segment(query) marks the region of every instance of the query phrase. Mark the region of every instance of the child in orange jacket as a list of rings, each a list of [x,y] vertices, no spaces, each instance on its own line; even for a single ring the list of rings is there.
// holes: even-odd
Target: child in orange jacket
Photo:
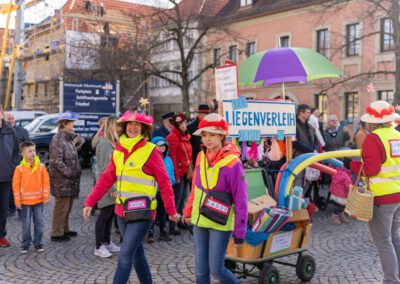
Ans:
[[[13,177],[13,189],[15,204],[17,209],[21,210],[20,218],[22,223],[22,246],[21,253],[23,254],[27,253],[32,241],[30,226],[31,224],[31,220],[33,217],[34,229],[34,234],[33,245],[37,252],[44,252],[42,241],[43,225],[43,204],[49,204],[49,193],[50,191],[49,176],[45,166],[41,164],[38,156],[36,156],[36,151],[35,144],[30,141],[24,141],[20,146],[23,158],[19,166],[16,167]]]

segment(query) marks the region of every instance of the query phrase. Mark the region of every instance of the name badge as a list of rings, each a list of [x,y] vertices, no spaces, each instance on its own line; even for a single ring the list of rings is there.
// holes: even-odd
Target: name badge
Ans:
[[[230,207],[225,204],[214,199],[210,198],[206,198],[205,203],[204,205],[208,208],[212,210],[216,211],[224,215],[229,215]]]
[[[389,140],[390,148],[390,156],[393,157],[400,157],[400,139],[391,139],[393,140]]]
[[[138,199],[136,200],[128,201],[128,210],[135,210],[142,209],[146,209],[147,207],[146,199]]]

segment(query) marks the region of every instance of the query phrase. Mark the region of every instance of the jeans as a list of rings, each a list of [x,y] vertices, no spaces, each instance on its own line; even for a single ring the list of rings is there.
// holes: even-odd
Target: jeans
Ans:
[[[369,223],[369,228],[373,239],[379,253],[384,276],[383,280],[383,284],[400,284],[400,203],[384,205],[374,206],[372,219]]]
[[[22,209],[21,212],[20,217],[22,225],[22,246],[24,249],[28,249],[32,241],[31,232],[31,221],[33,218],[34,228],[34,236],[33,243],[34,247],[42,245],[43,223],[43,203],[33,205],[22,205]]]
[[[9,207],[9,198],[10,192],[11,194],[10,188],[12,188],[12,182],[0,182],[0,239],[5,237],[7,233],[6,230],[6,224],[8,215]]]
[[[240,282],[231,271],[225,268],[224,264],[226,251],[231,234],[231,231],[222,231],[194,226],[193,231],[193,240],[195,248],[195,268],[196,284],[211,284],[210,273],[216,280],[226,284],[235,284]]]
[[[96,222],[95,228],[96,248],[98,248],[103,244],[105,243],[110,244],[111,238],[111,231],[113,220],[115,215],[114,212],[115,205],[109,205],[111,206],[107,206],[100,209],[100,213]]]
[[[124,284],[128,282],[132,267],[132,263],[141,284],[152,284],[152,277],[148,263],[144,254],[143,241],[150,227],[152,222],[150,221],[127,223],[126,224],[123,218],[118,216],[118,224],[123,240],[120,249],[117,268],[113,281],[114,284]]]

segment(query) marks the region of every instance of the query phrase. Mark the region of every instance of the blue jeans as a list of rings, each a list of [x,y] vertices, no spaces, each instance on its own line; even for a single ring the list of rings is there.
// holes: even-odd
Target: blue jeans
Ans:
[[[231,271],[225,268],[224,264],[226,251],[231,234],[231,231],[222,231],[194,226],[193,231],[193,238],[195,249],[195,268],[196,284],[211,284],[210,274],[216,279],[222,283],[229,284],[235,284],[240,282]]]
[[[34,234],[33,245],[38,246],[42,245],[43,221],[43,203],[33,205],[22,205],[22,208],[20,217],[22,225],[22,248],[28,249],[32,241],[31,232],[31,221],[33,218],[34,228]]]
[[[148,263],[144,254],[143,241],[152,223],[151,221],[127,223],[125,223],[124,218],[118,216],[117,218],[119,227],[123,241],[119,253],[117,269],[113,281],[114,284],[123,284],[128,282],[132,267],[133,264],[138,277],[141,284],[152,284],[152,277]]]

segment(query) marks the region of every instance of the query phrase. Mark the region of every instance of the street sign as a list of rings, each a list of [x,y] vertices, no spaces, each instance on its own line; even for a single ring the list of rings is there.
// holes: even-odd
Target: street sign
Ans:
[[[98,131],[98,120],[102,117],[104,117],[118,114],[119,95],[117,91],[117,87],[115,83],[100,81],[82,81],[80,82],[63,82],[61,105],[60,111],[63,112],[67,111],[79,114],[79,119],[75,124],[74,130],[79,136],[90,137]]]

